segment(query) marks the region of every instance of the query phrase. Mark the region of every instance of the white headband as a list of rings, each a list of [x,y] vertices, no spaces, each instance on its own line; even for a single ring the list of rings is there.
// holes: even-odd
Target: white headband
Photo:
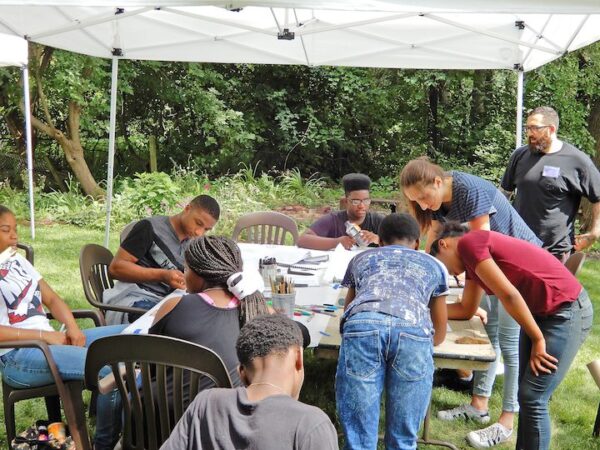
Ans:
[[[262,293],[265,289],[263,279],[258,270],[253,271],[237,272],[228,277],[227,282],[228,289],[233,295],[239,299],[242,299],[258,291]]]

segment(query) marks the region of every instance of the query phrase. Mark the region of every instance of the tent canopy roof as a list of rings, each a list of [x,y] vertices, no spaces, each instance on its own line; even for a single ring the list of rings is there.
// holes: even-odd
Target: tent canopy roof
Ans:
[[[466,69],[534,69],[566,53],[594,42],[600,38],[600,2],[596,0],[575,0],[569,3],[556,0],[507,0],[500,2],[484,2],[473,0],[456,0],[449,5],[445,0],[406,1],[388,0],[275,0],[222,2],[201,0],[124,0],[117,3],[111,0],[76,1],[72,0],[24,0],[0,0],[0,32],[24,36],[33,41],[68,50],[108,58],[114,55],[130,59],[232,63],[290,64],[412,68]]]
[[[0,66],[22,66],[27,64],[27,58],[28,52],[27,45],[27,41],[17,36],[13,36],[0,33]]]

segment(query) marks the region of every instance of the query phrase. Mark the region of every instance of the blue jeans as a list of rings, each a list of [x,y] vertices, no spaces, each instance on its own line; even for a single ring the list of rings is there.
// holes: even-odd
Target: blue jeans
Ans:
[[[37,387],[55,383],[42,352],[38,349],[32,348],[14,349],[0,357],[0,368],[7,384],[17,388]],[[84,380],[85,362],[88,346],[98,338],[119,334],[127,325],[115,325],[82,330],[86,337],[86,347],[80,347],[65,345],[49,345],[50,350],[63,380],[67,381]],[[113,449],[121,429],[121,405],[119,393],[115,390],[112,394],[98,395],[95,444],[95,449]],[[105,367],[99,376],[104,376],[110,373],[110,367]]]
[[[550,446],[551,426],[548,408],[548,403],[552,394],[565,376],[579,348],[585,340],[591,329],[593,318],[593,309],[587,293],[584,289],[577,300],[564,306],[551,316],[545,317],[533,316],[543,334],[546,342],[546,352],[558,359],[557,370],[549,374],[534,375],[530,368],[529,361],[532,344],[531,340],[525,333],[521,331],[519,355],[520,360],[519,387],[518,395],[521,408],[518,424],[517,450],[547,450]]]
[[[488,321],[485,328],[497,356],[495,360],[486,371],[474,371],[473,394],[489,398],[491,394],[496,375],[496,371],[501,353],[504,361],[504,381],[502,410],[508,412],[519,412],[519,406],[517,400],[519,365],[519,336],[520,328],[517,322],[509,315],[500,301],[494,296],[484,296],[480,306],[488,312]]]
[[[350,316],[343,325],[341,345],[336,376],[336,401],[339,418],[346,438],[346,450],[371,450],[377,447],[381,396],[384,389],[386,394],[385,411],[385,449],[415,449],[418,431],[427,411],[431,395],[434,369],[432,336],[428,331],[408,325],[394,316],[376,312],[359,312]]]

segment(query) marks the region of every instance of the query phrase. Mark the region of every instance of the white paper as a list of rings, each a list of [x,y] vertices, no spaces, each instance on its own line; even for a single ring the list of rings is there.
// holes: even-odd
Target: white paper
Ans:
[[[341,281],[344,277],[346,270],[351,259],[366,249],[346,250],[340,243],[330,255],[329,263],[322,280],[325,283],[331,283],[335,281]]]

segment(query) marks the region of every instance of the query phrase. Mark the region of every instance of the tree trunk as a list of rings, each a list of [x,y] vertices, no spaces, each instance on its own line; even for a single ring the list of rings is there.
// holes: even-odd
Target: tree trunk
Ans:
[[[149,150],[149,157],[150,171],[152,172],[156,172],[157,170],[157,140],[156,136],[152,135],[149,138],[148,146]]]
[[[74,100],[69,100],[67,118],[66,133],[56,128],[51,117],[48,101],[45,95],[42,79],[43,72],[49,66],[52,53],[52,49],[45,47],[33,45],[30,49],[30,53],[35,62],[30,65],[33,69],[36,91],[36,99],[45,118],[45,122],[32,115],[32,125],[35,129],[44,133],[57,141],[61,148],[69,165],[85,194],[99,199],[105,194],[95,180],[84,158],[84,150],[81,143],[79,133],[81,114],[81,106]],[[85,72],[82,77],[86,76]]]
[[[32,124],[36,129],[45,133],[49,136],[57,141],[64,153],[65,157],[75,176],[80,183],[85,194],[97,198],[103,197],[104,191],[99,187],[90,171],[84,158],[84,151],[79,139],[69,139],[62,131],[53,128],[49,126],[35,117],[32,117]],[[79,121],[79,111],[73,112],[70,105],[69,122],[75,120]],[[73,114],[77,115],[76,119],[73,118]]]
[[[66,192],[66,186],[64,180],[64,176],[61,174],[47,155],[44,155],[44,160],[51,175],[54,181],[58,188],[62,192]]]
[[[600,98],[596,98],[591,108],[590,115],[588,121],[588,130],[596,142],[595,149],[595,154],[592,158],[597,167],[600,165]],[[592,208],[590,203],[587,199],[583,199],[582,206],[582,216],[580,222],[580,227],[583,232],[589,230],[592,224]]]
[[[428,104],[429,108],[428,121],[428,129],[429,141],[431,146],[432,152],[431,156],[440,151],[439,144],[440,133],[438,127],[438,106],[440,98],[440,93],[438,87],[433,85],[428,88]]]

